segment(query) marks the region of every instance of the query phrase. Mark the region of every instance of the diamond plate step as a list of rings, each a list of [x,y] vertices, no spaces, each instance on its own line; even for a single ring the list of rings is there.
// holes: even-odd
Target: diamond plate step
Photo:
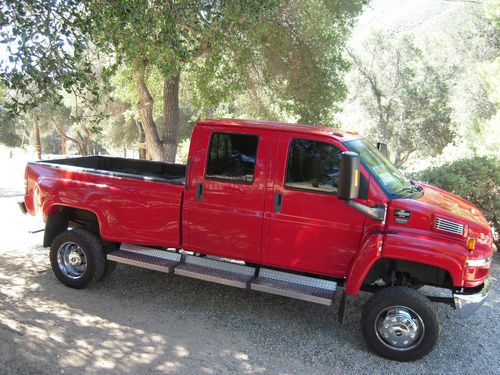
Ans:
[[[127,244],[122,244],[119,250],[107,254],[107,259],[116,262],[158,271],[168,273],[172,272],[176,266],[180,264],[181,258],[181,254],[146,247]]]
[[[185,261],[185,262],[175,268],[174,273],[180,275],[212,282],[241,288],[248,288],[250,282],[253,278],[255,273],[255,268],[227,262],[187,255]]]
[[[251,284],[250,288],[253,290],[269,293],[326,305],[331,305],[336,291],[337,282],[320,279],[267,269],[261,268],[259,275]]]

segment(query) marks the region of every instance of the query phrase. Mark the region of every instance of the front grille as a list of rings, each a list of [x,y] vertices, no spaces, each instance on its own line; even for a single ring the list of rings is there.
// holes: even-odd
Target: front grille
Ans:
[[[464,225],[456,222],[441,218],[437,217],[435,221],[435,229],[438,230],[450,233],[458,234],[459,235],[463,235],[464,231]]]

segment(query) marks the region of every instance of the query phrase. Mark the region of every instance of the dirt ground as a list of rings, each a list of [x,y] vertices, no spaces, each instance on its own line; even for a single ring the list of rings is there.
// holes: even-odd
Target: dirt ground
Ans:
[[[31,234],[27,231],[43,228],[42,223],[31,217],[22,215],[14,203],[21,198],[23,164],[1,159],[2,175],[0,182],[0,226],[2,241],[0,247],[0,374],[137,374],[160,373],[191,374],[354,374],[423,373],[498,374],[500,363],[499,334],[500,296],[497,279],[500,272],[500,259],[496,256],[492,271],[493,291],[480,311],[468,320],[459,320],[449,306],[436,305],[441,328],[439,343],[429,356],[414,363],[398,363],[379,358],[368,350],[361,335],[359,322],[362,306],[370,295],[364,295],[350,305],[347,322],[342,326],[337,323],[335,315],[339,297],[332,308],[286,298],[231,288],[173,275],[169,275],[120,265],[110,278],[88,289],[76,290],[65,287],[55,279],[50,268],[47,249],[40,246],[43,233]]]

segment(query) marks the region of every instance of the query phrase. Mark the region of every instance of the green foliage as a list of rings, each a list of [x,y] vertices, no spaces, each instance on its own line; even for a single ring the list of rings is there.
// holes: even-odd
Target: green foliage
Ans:
[[[195,100],[202,113],[208,113],[219,105],[234,105],[234,110],[246,113],[250,117],[285,119],[293,119],[303,123],[322,124],[330,124],[336,104],[345,97],[346,89],[343,79],[343,74],[349,66],[341,52],[348,36],[353,20],[360,12],[365,1],[342,2],[298,0],[284,2],[277,11],[272,11],[264,15],[255,26],[242,35],[226,36],[210,54],[202,59],[197,60],[189,67],[196,85]],[[235,101],[235,95],[243,92],[249,100],[243,99],[239,106]]]
[[[458,195],[479,207],[486,217],[493,225],[497,233],[500,233],[500,159],[492,157],[476,157],[469,159],[462,159],[436,167],[425,170],[415,175],[416,179],[427,182]]]
[[[411,36],[404,36],[398,39],[388,35],[377,34],[365,43],[365,50],[358,55],[351,53],[358,75],[353,91],[356,99],[369,115],[373,123],[371,130],[372,137],[387,142],[396,166],[402,166],[412,154],[423,156],[436,156],[453,140],[454,134],[451,117],[449,77],[453,75],[454,67],[434,66],[421,49],[416,46]]]
[[[11,96],[8,107],[11,112],[18,113],[37,106],[41,102],[58,102],[62,100],[61,90],[80,94],[83,90],[90,91],[97,97],[102,80],[96,80],[94,76],[94,56],[88,53],[91,46],[89,38],[91,25],[83,4],[76,0],[58,0],[54,1],[36,0],[4,0],[1,7],[0,20],[0,42],[8,54],[0,56],[0,76],[7,89],[16,94]]]

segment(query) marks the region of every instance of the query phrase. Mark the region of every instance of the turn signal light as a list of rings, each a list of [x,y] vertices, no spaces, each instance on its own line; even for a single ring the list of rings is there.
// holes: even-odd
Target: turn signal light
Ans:
[[[468,237],[467,239],[466,246],[468,250],[473,251],[475,248],[476,243],[476,239],[473,237]]]

